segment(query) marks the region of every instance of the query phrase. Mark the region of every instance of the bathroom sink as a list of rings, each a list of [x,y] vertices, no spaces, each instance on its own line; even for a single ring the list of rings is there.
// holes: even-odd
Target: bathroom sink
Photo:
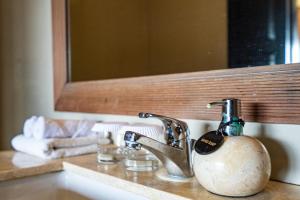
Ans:
[[[89,199],[103,199],[107,200],[114,199],[120,199],[143,200],[147,198],[107,185],[98,181],[89,179],[83,176],[67,171],[59,172],[30,177],[8,181],[0,182],[0,192],[1,196],[0,199],[10,200],[11,199],[24,200],[31,199],[29,200],[68,199],[76,200]]]

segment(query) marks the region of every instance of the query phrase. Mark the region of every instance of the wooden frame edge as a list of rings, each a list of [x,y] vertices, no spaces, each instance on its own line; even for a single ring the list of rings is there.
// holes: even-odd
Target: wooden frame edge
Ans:
[[[66,49],[67,45],[66,41],[66,23],[64,20],[60,20],[65,18],[66,12],[65,7],[66,9],[66,2],[63,0],[52,0],[52,18],[53,40],[53,64],[54,86],[54,103],[55,107],[59,99],[62,95],[64,88],[67,83],[67,56]]]

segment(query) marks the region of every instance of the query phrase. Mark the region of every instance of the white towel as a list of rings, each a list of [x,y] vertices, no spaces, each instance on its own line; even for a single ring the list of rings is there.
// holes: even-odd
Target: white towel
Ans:
[[[26,137],[32,137],[36,139],[53,138],[61,138],[74,137],[72,138],[86,136],[92,134],[91,128],[95,125],[95,121],[87,120],[57,120],[46,118],[42,116],[39,117],[33,116],[32,117],[26,120],[24,124],[23,132]]]
[[[156,140],[162,143],[165,143],[166,139],[165,141],[164,129],[163,126],[150,124],[139,123],[135,123],[135,124],[124,126],[119,130],[118,134],[117,143],[116,141],[117,146],[125,146],[124,137],[126,131],[131,131],[139,133]]]
[[[56,138],[37,140],[33,138],[29,138],[23,135],[18,135],[12,139],[12,145],[15,150],[19,151],[40,157],[46,159],[53,159],[66,157],[85,154],[89,153],[93,153],[97,151],[97,144],[98,140],[96,135],[94,135],[87,137],[72,138],[54,139]],[[110,140],[104,137],[100,143],[109,144]]]
[[[93,126],[92,131],[97,132],[107,132],[116,133],[120,130],[122,126],[129,125],[129,123],[125,122],[98,122]]]
[[[95,134],[96,133],[92,131],[93,126],[95,125],[96,121],[90,120],[61,120],[61,126],[64,127],[69,134],[72,138],[78,137],[82,137],[87,136],[93,134]]]
[[[104,134],[104,137],[106,132],[111,133],[111,136],[114,143],[116,143],[118,136],[118,132],[123,126],[128,125],[130,124],[126,122],[97,122],[93,127],[91,130],[98,133],[103,134]]]
[[[23,132],[26,137],[32,137],[33,135],[34,129],[33,131],[34,125],[36,122],[38,118],[37,116],[33,116],[28,119],[26,119],[23,127]]]

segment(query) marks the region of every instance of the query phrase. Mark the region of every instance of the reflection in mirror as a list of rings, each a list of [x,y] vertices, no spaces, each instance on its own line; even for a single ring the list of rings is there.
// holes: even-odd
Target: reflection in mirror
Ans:
[[[253,0],[249,1],[233,0],[191,0],[185,1],[177,0],[68,0],[69,74],[68,81],[81,81],[165,74],[254,66],[294,63],[299,62],[299,19],[300,4],[298,0]]]

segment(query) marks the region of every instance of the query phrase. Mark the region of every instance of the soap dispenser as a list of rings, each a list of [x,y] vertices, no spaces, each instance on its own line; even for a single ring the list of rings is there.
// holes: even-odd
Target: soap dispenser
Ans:
[[[240,197],[249,196],[257,193],[263,190],[269,181],[271,170],[271,166],[270,157],[268,152],[262,143],[255,138],[243,135],[243,130],[244,122],[241,118],[241,102],[237,99],[224,99],[220,102],[215,102],[208,104],[208,108],[217,105],[222,105],[222,120],[217,130],[209,132],[200,137],[195,144],[195,148],[193,154],[193,167],[195,175],[198,181],[204,188],[213,193],[225,196]]]

